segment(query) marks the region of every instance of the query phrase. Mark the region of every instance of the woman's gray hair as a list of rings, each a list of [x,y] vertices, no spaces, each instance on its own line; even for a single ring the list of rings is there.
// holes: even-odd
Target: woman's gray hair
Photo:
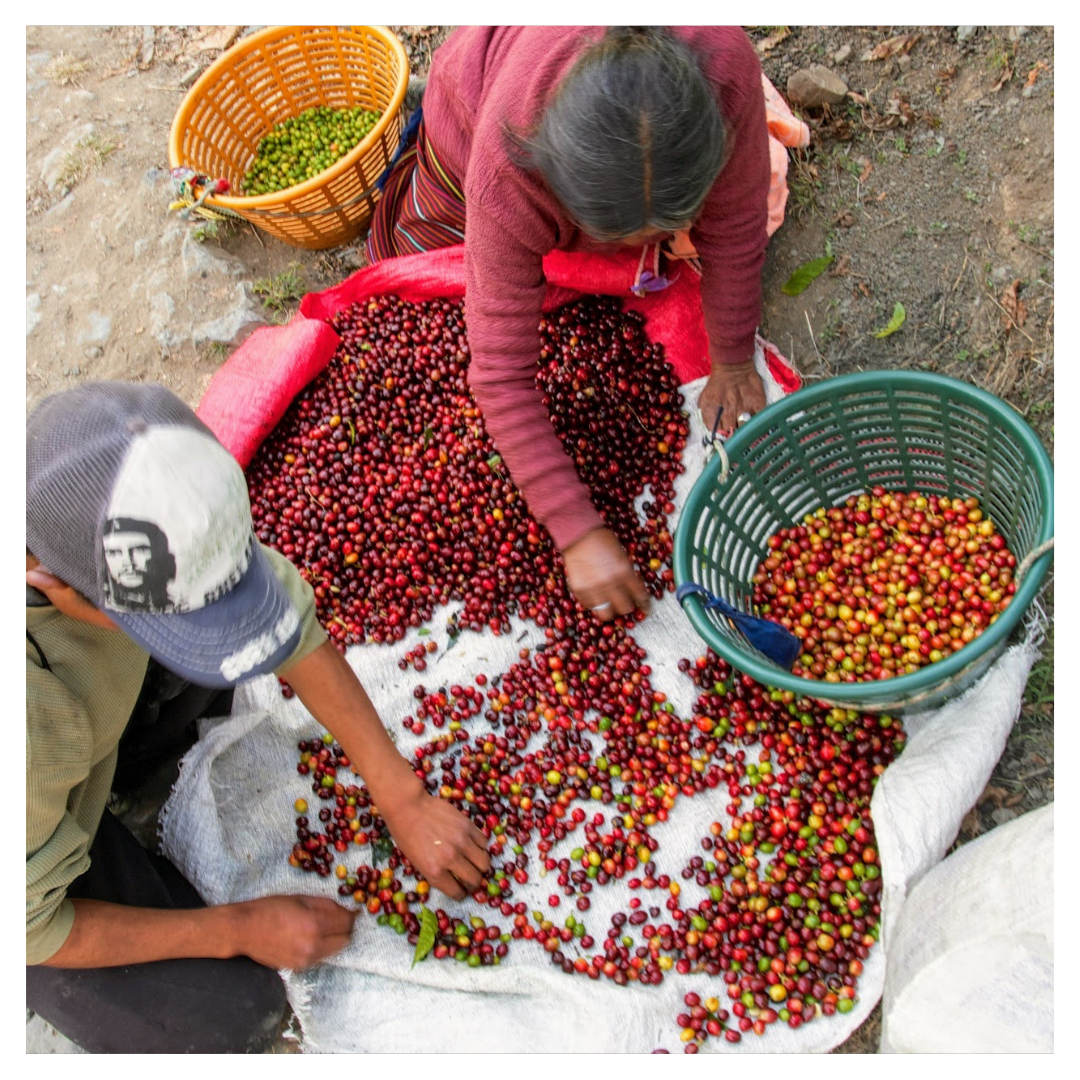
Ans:
[[[688,227],[699,211],[724,162],[726,150],[725,127],[715,95],[692,51],[665,28],[614,27],[579,57],[563,79],[530,134],[510,134],[519,164],[539,171],[562,206],[583,230],[599,240],[619,240],[645,229],[665,231]]]

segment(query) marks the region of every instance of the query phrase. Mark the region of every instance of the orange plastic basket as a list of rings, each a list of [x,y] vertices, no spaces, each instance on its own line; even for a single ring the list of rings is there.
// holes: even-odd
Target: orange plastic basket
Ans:
[[[361,107],[382,113],[376,125],[354,149],[316,177],[281,191],[250,197],[224,195],[208,197],[206,204],[240,216],[274,236],[296,247],[321,250],[353,241],[369,224],[379,192],[374,185],[395,152],[402,127],[401,108],[409,77],[409,62],[400,41],[384,26],[310,27],[284,26],[261,30],[231,47],[197,80],[183,101],[172,123],[169,146],[170,167],[186,166],[205,176],[227,179],[236,192],[255,155],[259,141],[276,125],[314,106]]]

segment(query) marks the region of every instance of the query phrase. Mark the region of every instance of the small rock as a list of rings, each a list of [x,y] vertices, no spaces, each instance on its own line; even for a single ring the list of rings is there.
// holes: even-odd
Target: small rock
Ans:
[[[29,337],[32,332],[41,321],[42,317],[41,308],[41,299],[40,295],[36,293],[26,295],[26,336]]]
[[[84,349],[84,355],[89,359],[99,359],[103,354],[103,349],[100,347],[95,345]]]
[[[1021,97],[1026,98],[1032,98],[1034,91],[1034,86],[1025,86],[1021,91]]]
[[[896,63],[898,68],[901,73],[906,73],[911,69],[912,61],[910,54],[904,53],[896,57]]]
[[[1007,100],[1005,106],[1006,110],[1016,108],[1020,103],[1020,99],[1016,97],[1012,97]]]
[[[65,376],[73,378],[79,377],[81,373],[81,367],[75,366],[65,369],[64,374]]]
[[[1018,41],[1028,33],[1029,27],[1025,26],[1013,26],[1008,28],[1007,35],[1010,41],[1014,43]]]
[[[91,311],[89,315],[90,328],[79,334],[79,341],[86,345],[103,345],[109,340],[112,330],[112,318],[102,313]]]
[[[180,78],[179,84],[182,89],[188,89],[192,86],[204,69],[203,65],[197,63],[188,69]]]
[[[244,264],[238,259],[211,245],[199,242],[193,229],[188,229],[184,235],[181,254],[184,274],[189,278],[202,278],[211,273],[238,276],[245,270]]]
[[[991,816],[996,825],[1002,825],[1013,820],[1019,816],[1017,812],[1014,808],[1002,806],[997,808],[992,811]]]
[[[192,334],[192,342],[197,345],[207,341],[219,342],[236,346],[242,343],[253,330],[266,324],[265,310],[261,303],[250,295],[247,282],[238,282],[233,295],[233,308],[219,318],[194,327]]]
[[[348,247],[341,251],[339,256],[339,260],[343,270],[350,272],[360,269],[365,263],[357,247]]]
[[[56,204],[46,211],[46,216],[55,217],[61,216],[73,206],[75,199],[75,192],[71,191],[62,199]]]
[[[153,167],[144,172],[144,182],[147,186],[152,188],[156,186],[159,181],[172,179],[169,170]]]
[[[845,63],[851,57],[853,50],[849,44],[844,44],[833,54],[833,62],[838,65]]]
[[[978,29],[976,26],[958,26],[956,30],[956,38],[959,43],[963,43],[968,41],[974,37]]]
[[[142,237],[133,242],[133,253],[136,259],[143,256],[149,248],[150,242],[148,238]]]
[[[848,91],[847,83],[824,65],[814,65],[793,73],[787,81],[787,95],[792,104],[808,108],[820,107],[825,104],[838,104],[843,101]]]

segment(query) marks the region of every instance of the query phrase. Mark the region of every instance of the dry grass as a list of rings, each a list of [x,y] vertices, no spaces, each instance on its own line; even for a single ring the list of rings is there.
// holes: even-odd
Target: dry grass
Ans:
[[[83,179],[101,167],[114,151],[119,148],[119,144],[107,137],[91,134],[80,140],[67,154],[62,163],[56,186],[58,190],[67,192]]]
[[[48,62],[43,71],[45,77],[61,86],[74,84],[79,85],[78,78],[89,70],[88,62],[80,58],[64,52],[60,52]]]

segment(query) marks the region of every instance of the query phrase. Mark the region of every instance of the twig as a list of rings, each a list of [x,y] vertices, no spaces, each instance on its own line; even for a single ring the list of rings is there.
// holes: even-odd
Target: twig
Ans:
[[[824,360],[817,346],[808,313],[804,308],[804,314],[807,323],[808,329],[811,339],[819,364],[824,366]]]
[[[870,232],[874,232],[904,220],[909,214],[905,212],[895,217],[887,220],[868,230]]]
[[[265,250],[265,244],[262,240],[258,230],[252,222],[247,221],[247,223],[251,229],[255,237],[260,244]]]

